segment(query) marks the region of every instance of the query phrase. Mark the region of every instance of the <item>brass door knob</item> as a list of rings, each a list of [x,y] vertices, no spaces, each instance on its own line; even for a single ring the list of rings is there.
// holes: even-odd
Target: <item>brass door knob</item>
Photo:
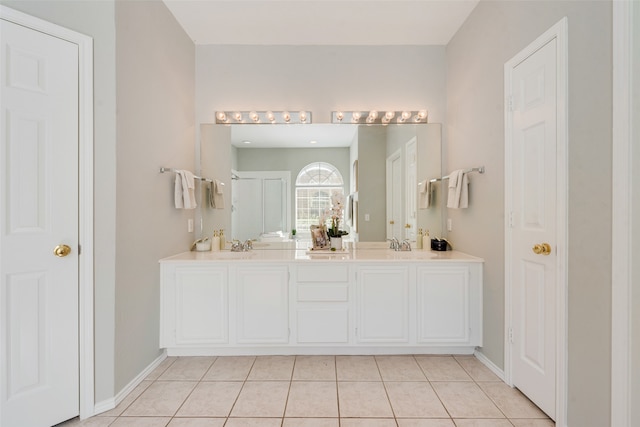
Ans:
[[[412,227],[411,226],[410,224],[406,224],[405,227],[406,228],[408,229]]]
[[[61,257],[65,257],[70,254],[71,250],[71,248],[67,245],[62,244],[55,247],[53,252],[55,256]]]
[[[542,243],[540,244],[535,244],[533,248],[532,249],[535,254],[549,255],[551,252],[551,246],[547,243]]]
[[[390,223],[388,224],[394,225],[395,223],[396,222],[392,220],[388,222]]]

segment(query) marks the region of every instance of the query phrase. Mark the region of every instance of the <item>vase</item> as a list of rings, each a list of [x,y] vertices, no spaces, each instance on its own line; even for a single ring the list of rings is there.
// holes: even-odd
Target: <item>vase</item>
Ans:
[[[330,239],[331,249],[333,249],[338,250],[336,251],[342,250],[342,238],[340,237],[331,237]]]

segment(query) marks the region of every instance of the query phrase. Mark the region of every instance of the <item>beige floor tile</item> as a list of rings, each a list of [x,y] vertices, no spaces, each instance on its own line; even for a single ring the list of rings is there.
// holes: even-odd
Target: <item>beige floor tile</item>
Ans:
[[[517,389],[513,388],[502,382],[479,382],[478,384],[483,391],[490,397],[507,418],[548,418],[544,413]]]
[[[504,416],[496,406],[474,382],[433,382],[432,385],[450,415],[454,418],[504,418]]]
[[[116,419],[116,417],[108,417],[104,416],[100,417],[95,416],[84,420],[81,420],[77,417],[57,425],[55,426],[58,427],[106,427],[112,424]]]
[[[427,381],[427,379],[413,357],[414,356],[376,356],[375,359],[379,368],[383,381]]]
[[[384,418],[380,419],[370,418],[340,418],[340,426],[343,427],[396,427],[397,425],[393,418]]]
[[[257,357],[247,379],[252,381],[273,380],[291,380],[295,357],[296,356],[261,356]]]
[[[296,356],[295,365],[293,375],[293,380],[308,380],[331,381],[336,381],[335,356]]]
[[[417,382],[385,382],[384,384],[396,418],[447,418],[450,417],[431,386],[428,382]]]
[[[455,427],[454,422],[450,419],[397,419],[398,427]]]
[[[457,427],[512,427],[512,424],[508,420],[504,419],[455,419],[454,421]]]
[[[148,374],[145,380],[155,380],[159,378],[161,374],[165,372],[167,368],[171,366],[178,358],[176,357],[167,357],[149,374]]]
[[[337,377],[338,381],[381,381],[381,379],[378,367],[373,356],[336,356]]]
[[[121,415],[149,386],[154,382],[145,380],[136,386],[128,395],[127,394],[124,398],[114,409],[108,411],[97,415],[99,417],[105,417],[116,416]]]
[[[550,419],[510,419],[511,423],[516,427],[555,427],[555,423]]]
[[[225,357],[218,357],[203,378],[203,381],[245,381],[256,358],[255,356],[227,356]]]
[[[229,418],[226,423],[224,427],[280,427],[282,422],[282,418]]]
[[[419,366],[421,367],[429,381],[472,381],[471,377],[466,372],[452,356],[416,356],[415,358]]]
[[[223,427],[226,421],[226,418],[173,418],[167,427]]]
[[[291,382],[288,399],[286,407],[285,417],[338,417],[337,390],[337,386],[336,382],[304,381]]]
[[[283,427],[339,427],[339,422],[338,418],[285,418],[283,423]]]
[[[345,417],[349,418],[356,417],[366,417],[377,418],[394,417],[382,382],[339,382],[338,387],[339,405],[340,417]]]
[[[242,382],[201,382],[195,388],[179,410],[176,416],[183,417],[227,417],[229,414],[239,394],[243,384]]]
[[[165,427],[170,422],[171,418],[169,417],[118,417],[110,427]]]
[[[471,355],[467,356],[454,356],[458,362],[472,378],[473,380],[478,381],[502,381],[494,373],[475,357]]]
[[[286,401],[290,383],[286,381],[254,381],[245,383],[235,404],[231,413],[232,417],[248,418],[261,417],[282,417],[284,413]]]
[[[215,357],[179,357],[173,364],[172,363],[158,379],[161,380],[197,381],[201,379],[215,360]]]
[[[196,382],[178,381],[157,381],[152,384],[142,393],[138,399],[134,402],[124,411],[123,415],[128,416],[173,416],[196,385]]]

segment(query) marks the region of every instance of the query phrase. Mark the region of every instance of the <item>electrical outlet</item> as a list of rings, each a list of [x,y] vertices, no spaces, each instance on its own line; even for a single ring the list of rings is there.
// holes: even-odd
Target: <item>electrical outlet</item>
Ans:
[[[365,214],[364,216],[364,220],[366,221],[370,221],[370,216],[369,214]]]
[[[447,229],[448,231],[452,231],[452,220],[453,219],[449,218],[447,220]]]
[[[194,220],[192,219],[188,219],[188,232],[194,232]]]

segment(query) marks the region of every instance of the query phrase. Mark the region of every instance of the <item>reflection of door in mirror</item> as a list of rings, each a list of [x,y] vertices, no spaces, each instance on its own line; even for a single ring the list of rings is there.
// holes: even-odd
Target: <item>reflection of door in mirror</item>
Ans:
[[[386,159],[386,183],[387,187],[386,191],[387,201],[387,233],[386,238],[391,239],[395,237],[401,240],[402,236],[402,193],[402,166],[401,152],[399,149]]]
[[[405,150],[406,180],[404,187],[406,204],[405,213],[405,218],[404,238],[414,242],[417,236],[416,232],[417,224],[417,141],[415,136],[410,141],[406,143]]]
[[[232,188],[232,238],[242,241],[249,239],[256,240],[270,240],[286,238],[290,229],[289,207],[290,203],[290,173],[286,171],[233,171]]]

